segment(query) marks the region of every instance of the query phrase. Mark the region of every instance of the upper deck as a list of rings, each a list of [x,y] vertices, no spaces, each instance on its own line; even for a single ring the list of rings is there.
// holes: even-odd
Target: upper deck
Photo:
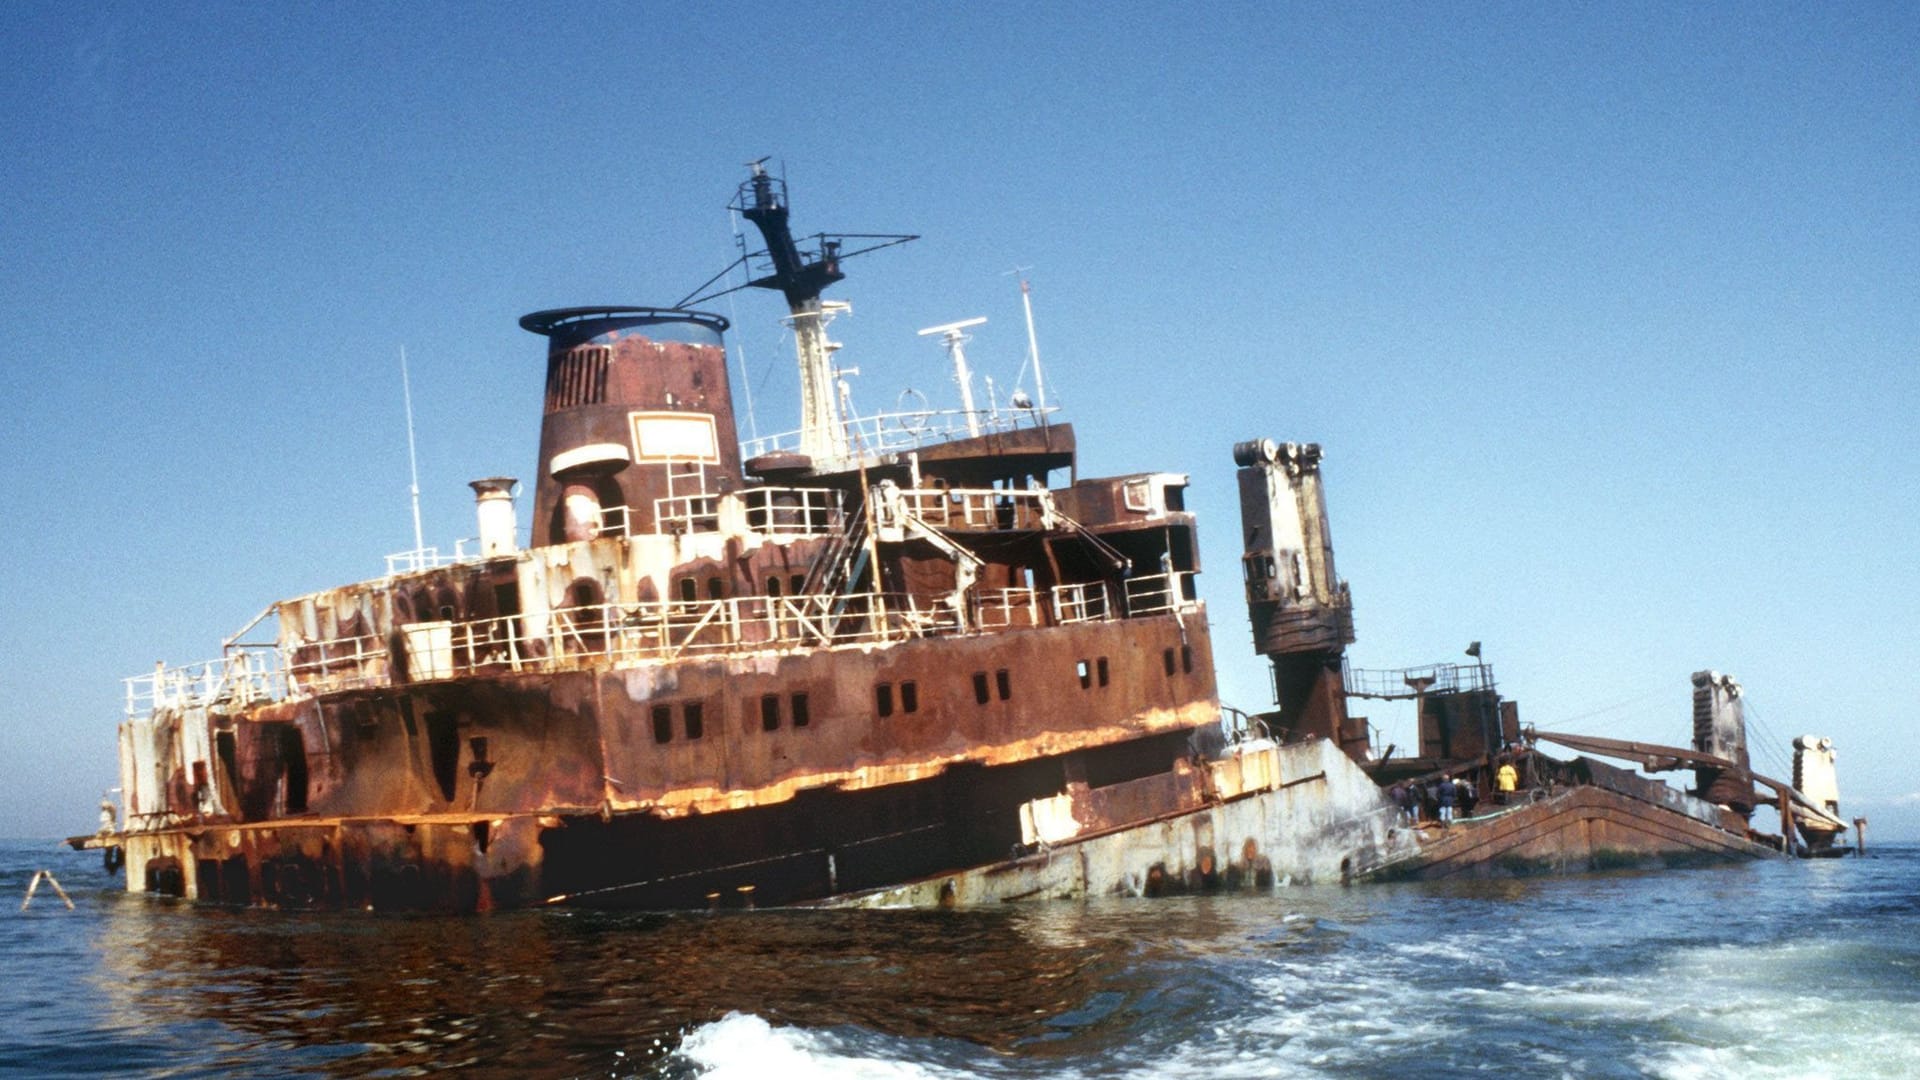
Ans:
[[[456,559],[402,558],[381,578],[279,602],[232,639],[223,657],[137,676],[126,680],[126,713],[136,718],[161,708],[196,705],[231,709],[361,689],[487,676],[503,677],[842,648],[875,648],[917,639],[987,634],[1198,611],[1191,556],[1148,559],[1122,556],[1104,536],[1127,546],[1127,534],[1192,527],[1180,504],[1181,475],[1151,474],[1084,483],[1059,494],[1042,488],[902,488],[885,480],[868,493],[831,488],[762,486],[736,492],[663,497],[643,515],[609,506],[594,538],[487,557],[460,552]],[[270,615],[279,623],[274,642],[244,640]],[[1051,554],[1054,543],[1104,556],[1066,561]],[[1094,510],[1095,520],[1083,524],[1062,512],[1061,503]],[[651,533],[630,530],[643,517],[657,526]],[[890,569],[878,574],[861,566],[876,559]]]

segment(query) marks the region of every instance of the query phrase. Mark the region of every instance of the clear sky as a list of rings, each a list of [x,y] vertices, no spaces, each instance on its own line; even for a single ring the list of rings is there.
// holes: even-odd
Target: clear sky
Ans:
[[[1477,638],[1528,722],[1678,744],[1690,734],[1689,672],[1727,670],[1748,687],[1758,767],[1784,767],[1786,738],[1813,731],[1839,742],[1843,811],[1872,817],[1869,839],[1920,839],[1920,745],[1904,681],[1920,669],[1920,456],[1913,443],[1920,388],[1920,8],[1910,4],[936,5],[666,5],[13,3],[0,5],[0,421],[12,499],[0,636],[0,835],[87,832],[114,765],[123,676],[203,658],[274,599],[378,575],[384,554],[412,547],[398,351],[410,356],[428,542],[474,534],[468,479],[534,469],[544,344],[514,322],[536,308],[598,303],[670,305],[733,258],[728,202],[748,160],[771,154],[790,182],[797,232],[919,232],[921,242],[856,259],[831,295],[855,307],[835,328],[861,407],[883,409],[907,386],[952,403],[939,347],[914,329],[984,314],[969,357],[1003,389],[1014,381],[1025,346],[1013,266],[1030,266],[1046,382],[1080,433],[1083,476],[1166,469],[1191,474],[1225,700],[1256,711],[1270,702],[1239,598],[1232,442],[1257,436],[1322,443],[1337,562],[1356,599],[1359,667],[1454,661]],[[722,300],[763,434],[796,425],[795,380],[772,293]],[[1408,718],[1383,708],[1375,718],[1404,744]]]

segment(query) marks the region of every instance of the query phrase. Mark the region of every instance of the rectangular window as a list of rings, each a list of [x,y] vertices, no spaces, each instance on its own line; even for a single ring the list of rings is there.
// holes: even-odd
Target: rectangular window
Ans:
[[[714,464],[719,462],[716,424],[712,415],[698,413],[654,412],[635,412],[629,414],[636,461],[704,462]]]
[[[1077,661],[1077,676],[1082,689],[1090,688],[1092,684],[1091,666],[1085,659]]]
[[[698,702],[691,702],[683,705],[683,722],[685,737],[690,740],[703,738],[704,729],[703,704]]]
[[[909,714],[917,712],[917,683],[913,681],[903,681],[900,685],[900,698],[902,711]]]
[[[1102,656],[1097,659],[1097,680],[1099,686],[1104,687],[1109,684],[1109,663],[1107,657]]]
[[[1175,673],[1176,667],[1175,654],[1173,648],[1169,647],[1163,650],[1163,662],[1165,674],[1170,677]]]
[[[651,711],[654,741],[662,744],[670,742],[672,737],[671,707],[667,705],[654,705]]]
[[[766,694],[761,699],[761,720],[763,730],[769,732],[777,730],[780,725],[780,697],[776,694]]]
[[[697,581],[691,577],[685,577],[679,580],[680,599],[684,602],[693,603],[697,598]]]
[[[1000,700],[1004,701],[1010,699],[1010,675],[1008,669],[997,669],[996,674],[997,692]]]
[[[810,717],[808,697],[807,693],[794,693],[790,699],[792,726],[796,728],[806,727],[810,722]]]
[[[888,683],[878,683],[875,687],[875,705],[878,716],[883,718],[891,716],[893,712],[893,698],[892,685]]]
[[[1186,644],[1181,647],[1181,665],[1183,673],[1192,673],[1192,648]]]
[[[988,677],[986,672],[975,672],[973,676],[973,685],[977,703],[985,705],[990,699]]]

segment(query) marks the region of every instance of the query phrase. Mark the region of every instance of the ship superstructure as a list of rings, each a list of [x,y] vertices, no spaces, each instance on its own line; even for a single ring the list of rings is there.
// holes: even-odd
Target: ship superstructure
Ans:
[[[122,733],[124,844],[131,887],[233,902],[467,908],[557,900],[653,907],[794,902],[998,859],[1032,837],[1034,800],[1166,774],[1218,713],[1207,624],[1194,587],[1198,549],[1179,474],[1076,479],[1073,429],[1032,410],[967,430],[896,423],[884,440],[810,396],[798,445],[741,462],[719,317],[679,308],[583,307],[532,313],[520,325],[547,340],[544,410],[527,548],[517,546],[512,479],[476,481],[480,549],[443,566],[405,559],[386,576],[277,603],[271,643],[235,642],[219,660],[133,679]],[[831,260],[800,261],[781,221],[769,232],[797,317],[820,314],[819,288],[839,276]],[[799,332],[802,374],[821,360],[823,336]],[[758,173],[746,193],[769,202],[769,178]]]

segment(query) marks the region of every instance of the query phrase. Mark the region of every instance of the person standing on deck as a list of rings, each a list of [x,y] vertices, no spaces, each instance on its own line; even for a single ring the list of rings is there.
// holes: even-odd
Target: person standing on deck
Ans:
[[[1457,793],[1454,783],[1449,776],[1443,774],[1436,786],[1436,801],[1438,805],[1439,819],[1443,827],[1450,825],[1454,818],[1454,810]]]
[[[1512,797],[1517,789],[1518,777],[1517,771],[1511,761],[1502,763],[1496,773],[1496,795],[1498,803],[1505,805],[1512,801]]]

